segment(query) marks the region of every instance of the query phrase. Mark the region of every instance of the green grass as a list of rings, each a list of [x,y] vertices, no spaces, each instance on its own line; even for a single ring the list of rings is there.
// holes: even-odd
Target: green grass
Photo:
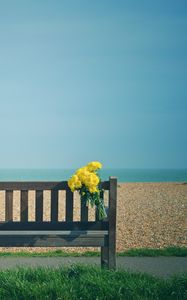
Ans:
[[[162,256],[171,256],[186,257],[187,255],[187,247],[166,247],[168,248],[158,249],[150,249],[146,248],[138,249],[131,249],[124,252],[119,253],[119,256],[147,256],[151,257]]]
[[[132,249],[121,252],[116,255],[120,256],[147,256],[151,257],[162,256],[171,256],[186,257],[187,255],[187,247],[167,247],[169,248],[157,249],[146,249],[148,248],[142,249]],[[40,256],[45,257],[80,257],[82,256],[87,257],[96,256],[100,256],[100,252],[88,251],[87,251],[83,253],[79,253],[75,252],[75,253],[66,252],[62,250],[54,250],[56,251],[40,252],[42,253],[26,252],[23,251],[19,252],[0,252],[0,256],[14,256],[35,257]]]
[[[180,300],[187,299],[187,273],[167,280],[156,278],[146,274],[136,273],[130,273],[123,271],[116,271],[102,270],[97,267],[87,267],[79,265],[75,265],[68,268],[50,269],[39,268],[35,269],[20,269],[1,271],[0,274],[0,299],[6,299],[25,300],[29,299],[36,300],[51,299],[53,300],[58,299],[73,300],[82,299],[87,300],[112,299],[147,300],[159,300],[172,300],[176,299]]]

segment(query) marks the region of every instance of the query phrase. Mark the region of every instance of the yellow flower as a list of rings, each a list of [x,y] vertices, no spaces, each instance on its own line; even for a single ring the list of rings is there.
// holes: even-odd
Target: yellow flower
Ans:
[[[73,175],[68,181],[68,185],[70,188],[73,193],[76,189],[78,189],[82,187],[82,184],[77,175]]]
[[[72,176],[72,181],[74,182],[78,181],[78,176],[76,174]]]
[[[90,173],[87,169],[86,167],[79,169],[76,173],[76,174],[81,182],[83,183],[81,184],[85,184],[86,180]]]
[[[75,185],[76,189],[78,189],[82,187],[82,184],[80,180],[78,180]]]
[[[68,185],[72,192],[76,191],[75,190],[75,187],[73,182],[69,180],[68,183]]]
[[[96,170],[101,168],[102,166],[102,164],[101,163],[96,161],[97,162],[90,162],[88,165],[78,169],[75,173],[68,181],[68,185],[72,191],[79,189],[84,185],[87,187],[91,194],[99,191],[98,189],[98,185],[100,180],[96,173],[95,172]]]
[[[95,173],[89,172],[89,175],[88,173],[85,181],[85,185],[89,187],[90,186],[92,185],[97,186],[99,182],[99,178]]]
[[[99,192],[98,188],[93,186],[94,187],[90,186],[92,187],[89,187],[89,191],[90,193],[94,193]]]
[[[80,175],[78,174],[84,173],[82,172],[88,171],[87,166],[84,167],[80,168],[76,171],[75,175],[76,174],[78,176]]]
[[[96,161],[88,163],[87,168],[90,172],[93,172],[97,170],[97,169],[101,169],[102,168],[102,164],[100,162]]]

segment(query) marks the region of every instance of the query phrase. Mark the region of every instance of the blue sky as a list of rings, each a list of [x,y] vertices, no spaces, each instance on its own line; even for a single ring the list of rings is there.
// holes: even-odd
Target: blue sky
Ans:
[[[100,160],[106,168],[187,168],[187,140],[186,136],[187,118],[187,42],[186,36],[187,26],[187,1],[123,1],[97,0],[93,1],[81,0],[64,1],[32,0],[0,0],[0,125],[1,133],[0,168],[74,168],[93,160]]]

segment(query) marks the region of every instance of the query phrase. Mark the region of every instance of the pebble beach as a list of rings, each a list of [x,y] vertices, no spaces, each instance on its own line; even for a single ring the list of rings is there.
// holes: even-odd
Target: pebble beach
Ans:
[[[117,221],[117,251],[119,252],[134,248],[163,248],[171,246],[187,247],[187,183],[180,182],[166,183],[118,183]],[[14,208],[13,217],[14,221],[20,221],[20,191],[14,191]],[[50,191],[44,191],[44,220],[50,220]],[[29,191],[29,221],[34,220],[35,210],[35,191]],[[38,248],[0,248],[0,251],[26,251],[43,252],[60,248]],[[65,216],[65,195],[64,191],[59,191],[59,220],[64,220]],[[80,202],[79,195],[75,193],[74,208],[74,220],[79,221]],[[0,221],[4,220],[5,195],[4,191],[0,191]],[[66,251],[79,252],[99,249],[95,248],[61,248]],[[89,220],[94,220],[95,210],[92,208],[89,209]],[[106,191],[105,196],[105,204],[107,205],[108,194]]]

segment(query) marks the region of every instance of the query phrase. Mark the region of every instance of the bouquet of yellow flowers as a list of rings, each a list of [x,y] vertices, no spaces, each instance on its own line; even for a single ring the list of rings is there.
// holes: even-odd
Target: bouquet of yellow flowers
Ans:
[[[103,200],[101,197],[102,188],[101,190],[100,185],[101,180],[99,176],[97,171],[102,168],[102,164],[99,162],[90,162],[85,166],[77,170],[73,176],[68,180],[68,185],[72,192],[76,191],[80,191],[79,192],[81,199],[86,206],[89,202],[93,208],[94,204],[97,208],[99,221],[107,217],[104,205]]]

